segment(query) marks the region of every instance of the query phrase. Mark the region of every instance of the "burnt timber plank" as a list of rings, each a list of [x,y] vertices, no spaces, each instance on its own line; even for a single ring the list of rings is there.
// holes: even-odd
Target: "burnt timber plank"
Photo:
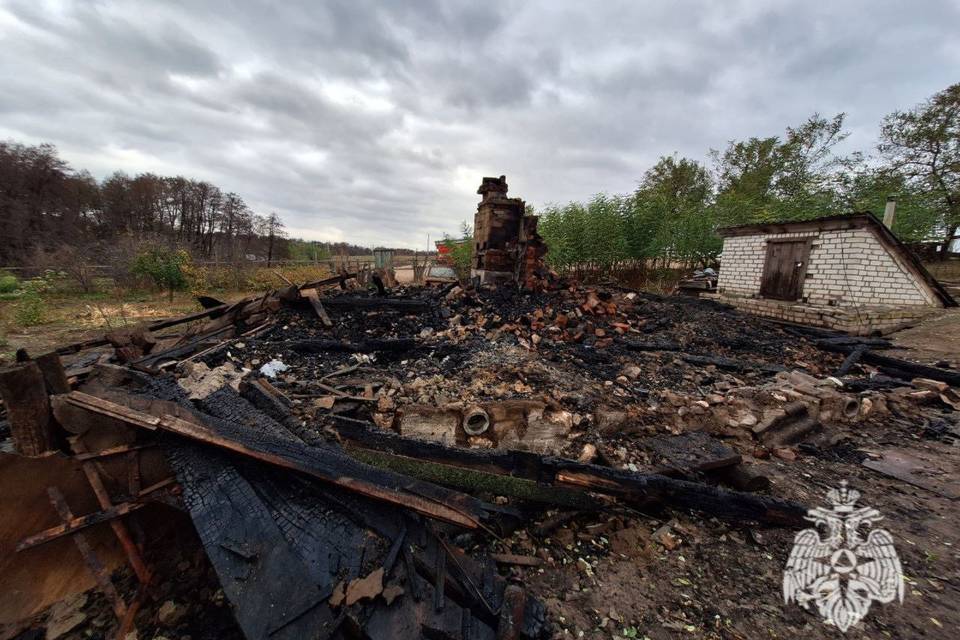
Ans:
[[[118,593],[112,582],[109,574],[90,543],[82,532],[78,532],[72,538],[102,592],[110,602],[118,619],[123,619],[127,612],[127,606]],[[48,487],[48,493],[51,503],[64,523],[70,522],[74,516],[61,491],[56,487]]]
[[[271,507],[262,500],[251,485],[223,454],[188,443],[171,442],[169,447],[170,461],[184,490],[183,499],[233,609],[236,618],[248,640],[296,640],[309,637],[333,619],[330,610],[323,602],[326,597],[323,587],[308,571],[301,559],[291,548],[271,514]]]
[[[876,366],[884,368],[904,379],[909,380],[915,377],[922,377],[944,382],[951,385],[960,387],[960,372],[935,367],[912,362],[898,358],[882,355],[866,349],[861,356],[861,361]],[[841,344],[825,341],[816,341],[815,344],[822,349],[833,352],[849,354],[853,352],[855,348]]]
[[[376,469],[352,459],[335,446],[325,444],[305,445],[291,436],[285,438],[265,430],[259,430],[224,420],[196,416],[198,422],[192,422],[166,413],[160,417],[157,427],[171,433],[284,468],[301,472],[320,480],[454,524],[468,528],[477,528],[486,514],[483,503],[470,496],[394,473]],[[100,403],[109,414],[136,426],[142,426],[157,417],[120,405],[118,409],[110,409],[115,403],[101,399]],[[70,400],[78,392],[73,392],[60,397]],[[92,411],[90,403],[77,405]]]
[[[683,353],[679,356],[682,360],[691,364],[706,366],[713,365],[720,369],[744,372],[753,371],[758,371],[766,373],[775,373],[786,371],[786,367],[780,365],[743,361],[720,357],[705,356]]]
[[[309,288],[300,290],[302,296],[308,300],[317,315],[321,320],[324,326],[329,328],[333,326],[333,322],[326,311],[321,301],[316,289]]]
[[[123,516],[145,506],[147,503],[121,503],[107,509],[87,515],[76,517],[71,516],[69,520],[58,525],[24,538],[16,547],[16,551],[21,551],[41,545],[67,535],[70,535],[85,528]]]
[[[268,508],[286,542],[324,594],[337,582],[367,575],[378,566],[383,566],[388,580],[398,552],[411,559],[405,566],[414,567],[411,549],[426,533],[422,518],[399,515],[393,506],[356,496],[338,487],[318,485],[303,477],[237,457],[232,463]],[[481,621],[468,600],[457,595],[457,603],[450,601],[441,617],[432,611],[432,598],[421,602],[413,595],[419,591],[414,581],[423,582],[414,574],[406,574],[407,586],[399,601],[387,606],[380,600],[343,609],[332,621],[325,616],[322,626],[309,637],[327,638],[334,634],[341,622],[347,621],[351,631],[368,638],[434,638],[436,630],[443,629],[443,637],[467,640],[492,640],[496,634],[488,622],[497,622],[484,608],[478,615],[488,614]],[[255,420],[261,428],[281,438],[292,438],[281,423],[274,421],[229,389],[221,389],[197,404],[207,417],[237,420]],[[425,548],[415,551],[420,564],[434,565]],[[537,618],[530,618],[526,626],[538,633],[542,627]],[[465,587],[454,584],[448,596],[465,593]],[[538,602],[531,598],[530,612],[535,613],[543,611]],[[499,580],[499,589],[504,589],[505,581]]]
[[[448,447],[435,443],[413,441],[355,422],[341,421],[333,427],[343,439],[359,443],[368,448],[459,466],[535,480],[540,483],[568,489],[576,489],[635,499],[655,501],[703,512],[727,520],[754,520],[766,523],[793,525],[802,524],[807,509],[799,504],[785,500],[720,489],[703,483],[686,481],[657,474],[643,474],[518,451],[477,451]]]
[[[0,371],[0,396],[6,409],[14,446],[17,452],[24,456],[33,457],[40,456],[54,449],[54,424],[43,374],[36,362],[29,361],[10,366]]]
[[[302,291],[306,289],[316,289],[320,287],[343,283],[348,279],[355,278],[357,274],[355,273],[346,273],[344,274],[340,274],[316,281],[309,282],[302,285],[298,288]]]

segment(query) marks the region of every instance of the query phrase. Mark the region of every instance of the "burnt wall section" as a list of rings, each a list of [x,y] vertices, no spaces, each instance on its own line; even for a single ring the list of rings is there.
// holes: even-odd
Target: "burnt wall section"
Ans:
[[[474,237],[472,275],[482,284],[495,284],[505,282],[513,282],[525,287],[532,286],[542,267],[542,259],[546,252],[546,247],[536,230],[537,216],[526,215],[526,204],[523,199],[507,197],[508,187],[505,176],[497,177],[484,177],[477,193],[482,196],[474,220]]]

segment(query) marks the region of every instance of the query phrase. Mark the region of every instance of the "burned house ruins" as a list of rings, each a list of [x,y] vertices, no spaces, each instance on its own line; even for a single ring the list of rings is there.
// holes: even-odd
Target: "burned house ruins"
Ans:
[[[349,272],[225,303],[207,298],[204,311],[112,331],[0,369],[0,576],[0,638],[192,638],[199,640],[393,639],[462,640],[641,637],[750,637],[753,628],[813,626],[799,610],[788,620],[772,605],[753,607],[750,598],[764,592],[778,599],[784,555],[815,496],[841,476],[868,486],[882,508],[911,514],[889,526],[926,527],[921,511],[942,527],[956,508],[924,496],[960,498],[948,478],[960,404],[958,362],[934,366],[883,354],[892,342],[770,322],[709,299],[660,296],[617,285],[589,287],[569,280],[548,288],[538,274],[544,247],[520,199],[506,198],[506,179],[485,178],[477,218],[477,276],[500,287],[463,284],[366,288]],[[956,570],[956,559],[924,560],[940,549],[936,536],[916,536],[904,562],[919,584]],[[892,609],[876,625],[907,638],[911,622]],[[930,610],[952,626],[955,607]],[[924,606],[942,596],[930,589]]]
[[[505,176],[497,177],[484,177],[477,193],[482,196],[474,220],[474,238],[472,276],[478,284],[494,284],[513,281],[523,287],[530,287],[542,268],[541,261],[547,250],[545,244],[538,234],[536,216],[526,214],[526,203],[521,198],[507,198],[508,187]]]

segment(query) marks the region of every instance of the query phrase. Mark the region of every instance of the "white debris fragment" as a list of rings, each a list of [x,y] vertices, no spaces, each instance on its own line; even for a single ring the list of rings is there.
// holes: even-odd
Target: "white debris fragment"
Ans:
[[[190,362],[184,364],[181,370],[184,375],[178,379],[179,385],[190,393],[190,399],[202,399],[226,385],[230,386],[235,390],[239,390],[239,383],[248,370],[244,369],[238,369],[232,362],[228,362],[218,367],[212,369],[202,362]]]
[[[277,374],[287,371],[290,367],[278,359],[272,359],[271,361],[263,365],[260,369],[260,373],[271,379],[276,378]]]

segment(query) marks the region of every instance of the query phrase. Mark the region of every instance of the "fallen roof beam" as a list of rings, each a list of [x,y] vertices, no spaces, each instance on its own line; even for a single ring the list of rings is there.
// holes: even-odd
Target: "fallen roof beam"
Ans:
[[[113,402],[75,392],[58,397],[78,407],[122,420],[132,425],[153,430],[157,428],[183,437],[237,453],[279,467],[297,471],[368,497],[413,510],[425,516],[469,528],[478,528],[485,514],[482,502],[464,494],[397,474],[373,468],[354,460],[338,449],[328,445],[306,445],[294,440],[286,440],[266,432],[258,432],[224,421],[201,424],[167,414],[156,416]]]
[[[530,480],[559,489],[587,491],[635,499],[650,500],[691,509],[729,520],[754,520],[770,524],[793,526],[804,523],[806,509],[800,504],[780,499],[721,489],[703,483],[686,481],[657,474],[643,474],[518,451],[478,451],[444,446],[437,443],[410,440],[394,434],[370,428],[357,422],[340,421],[335,427],[340,437],[363,448],[394,456],[447,465]],[[382,458],[383,463],[396,462]],[[442,482],[439,477],[433,476],[433,480]]]
[[[299,288],[301,292],[307,289],[316,289],[320,287],[336,284],[341,284],[348,279],[355,278],[357,274],[355,273],[348,273],[344,274],[340,274],[316,281],[309,282],[302,285]]]

